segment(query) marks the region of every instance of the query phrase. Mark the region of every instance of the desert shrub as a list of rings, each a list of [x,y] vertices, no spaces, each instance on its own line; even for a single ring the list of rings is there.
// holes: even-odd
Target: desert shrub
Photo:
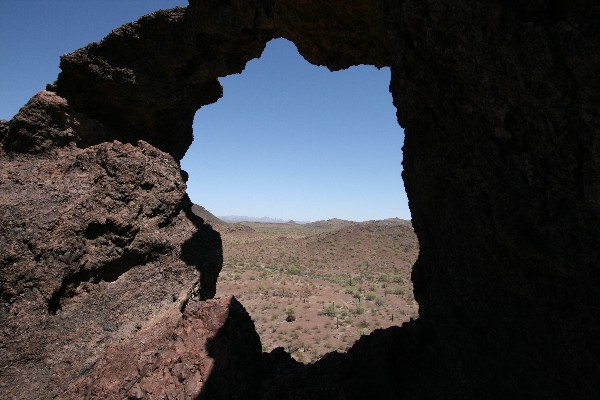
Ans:
[[[385,304],[384,300],[380,297],[377,297],[375,300],[375,304],[380,307],[385,305]]]
[[[404,289],[400,287],[397,287],[393,289],[392,293],[396,295],[400,295],[401,296],[405,294],[405,293]]]
[[[359,328],[358,331],[358,337],[368,335],[370,333],[368,329],[365,327],[363,328]]]
[[[354,310],[353,313],[356,315],[360,315],[364,313],[365,312],[365,308],[362,304],[358,304]]]
[[[295,265],[289,265],[287,268],[287,272],[292,275],[300,275],[302,274],[302,270],[299,266]]]
[[[319,315],[324,315],[332,317],[335,317],[337,313],[336,312],[335,306],[334,303],[327,303],[329,304],[325,304],[323,308],[319,313]]]
[[[399,287],[394,287],[396,288],[386,288],[385,291],[386,294],[390,294],[399,295],[401,296],[405,294],[405,292],[403,288]]]
[[[369,292],[366,297],[368,301],[374,301],[376,298],[376,293],[374,292]]]
[[[382,282],[389,282],[390,280],[389,276],[386,274],[381,274],[379,278],[379,281]]]
[[[302,363],[305,363],[306,361],[304,354],[301,352],[297,351],[293,353],[296,360]]]
[[[349,310],[348,307],[344,307],[346,306],[342,307],[341,308],[339,314],[340,317],[343,318],[347,317],[348,315]]]

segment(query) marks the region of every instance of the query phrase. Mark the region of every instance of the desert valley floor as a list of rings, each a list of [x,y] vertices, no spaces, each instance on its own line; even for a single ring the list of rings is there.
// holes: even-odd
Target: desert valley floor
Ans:
[[[311,362],[332,351],[345,352],[359,337],[376,329],[396,325],[418,316],[418,306],[414,299],[410,273],[419,251],[417,240],[409,221],[391,219],[358,223],[335,219],[304,224],[288,223],[281,224],[252,222],[224,223],[201,207],[195,206],[193,210],[222,235],[225,262],[217,285],[217,297],[234,294],[250,313],[260,336],[264,352],[282,346],[296,359],[303,362]]]

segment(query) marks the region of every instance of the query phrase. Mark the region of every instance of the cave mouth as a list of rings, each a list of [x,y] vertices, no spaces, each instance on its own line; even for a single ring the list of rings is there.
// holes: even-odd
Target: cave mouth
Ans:
[[[193,202],[220,216],[234,214],[255,217],[275,217],[286,223],[241,222],[225,224],[206,214],[201,216],[220,233],[223,241],[224,265],[217,286],[217,298],[233,293],[245,306],[255,322],[265,352],[281,346],[300,362],[314,362],[330,351],[346,351],[360,337],[377,329],[398,325],[419,315],[409,274],[418,254],[418,242],[409,223],[410,215],[401,176],[403,133],[397,122],[389,90],[390,70],[363,65],[336,72],[307,63],[289,40],[276,39],[269,42],[261,57],[247,63],[244,73],[221,78],[225,96],[215,104],[203,107],[196,113],[194,128],[196,138],[180,163],[189,174],[188,192]]]
[[[420,317],[417,322],[374,333],[358,343],[349,357],[328,357],[301,375],[283,373],[275,379],[256,377],[264,359],[251,364],[226,356],[220,381],[210,374],[217,390],[234,388],[246,399],[247,388],[270,391],[261,398],[395,398],[600,398],[599,337],[600,333],[598,275],[600,231],[597,94],[599,90],[598,9],[578,1],[560,11],[544,2],[511,3],[352,1],[189,1],[189,7],[158,12],[112,32],[106,39],[62,57],[59,79],[30,101],[11,122],[0,121],[0,136],[9,159],[13,153],[39,154],[54,167],[56,163],[45,155],[85,152],[93,165],[105,165],[102,155],[86,148],[98,145],[116,154],[123,146],[151,158],[156,182],[170,185],[157,187],[149,197],[130,196],[154,205],[146,215],[127,204],[123,224],[135,221],[143,230],[135,237],[146,239],[159,233],[171,249],[183,248],[181,252],[164,251],[148,271],[173,265],[192,283],[197,278],[186,259],[199,259],[194,265],[209,271],[222,265],[221,243],[202,239],[218,236],[189,215],[190,209],[177,165],[192,141],[192,117],[201,106],[215,102],[222,94],[217,77],[240,72],[249,60],[259,57],[267,40],[281,36],[293,40],[308,61],[338,70],[361,63],[392,67],[391,89],[401,125],[406,128],[404,182],[411,199],[412,220],[419,237],[420,253],[412,274]],[[17,220],[17,232],[10,232],[12,242],[23,249],[7,254],[9,264],[20,263],[11,280],[33,295],[17,300],[18,313],[2,313],[22,326],[12,338],[7,359],[9,391],[57,394],[71,378],[99,376],[87,367],[87,355],[69,359],[70,376],[58,374],[49,357],[30,358],[30,354],[46,348],[52,357],[70,353],[60,342],[73,340],[73,346],[106,343],[92,332],[74,336],[71,321],[57,318],[49,325],[26,272],[41,271],[39,263],[29,261],[30,243]],[[59,245],[44,254],[40,281],[55,288],[70,267],[60,260],[62,251],[76,243],[82,254],[96,255],[82,244],[83,223],[53,210],[49,221],[64,224],[51,231],[38,224],[39,242]],[[44,204],[52,206],[57,194],[76,199],[66,175],[80,171],[62,169],[45,187],[31,184],[44,196],[19,196],[37,203],[20,211],[25,217],[46,226]],[[175,274],[159,283],[141,280],[137,292],[150,295],[133,303],[163,305],[152,300],[160,296],[179,318],[177,303],[171,304],[172,296],[161,296],[166,283],[179,290],[183,281]],[[114,211],[102,202],[106,193],[137,186],[118,182],[88,196],[104,215]],[[106,305],[127,297],[113,296],[110,302],[94,302],[80,311],[88,315],[120,315]],[[133,317],[147,322],[148,311],[138,307]],[[120,162],[100,176],[119,176]],[[186,388],[191,380],[167,379]],[[190,243],[201,251],[183,254]],[[66,231],[76,233],[72,241],[62,239]],[[118,383],[147,368],[145,363]],[[6,219],[18,218],[7,209]],[[238,336],[225,334],[231,344]]]

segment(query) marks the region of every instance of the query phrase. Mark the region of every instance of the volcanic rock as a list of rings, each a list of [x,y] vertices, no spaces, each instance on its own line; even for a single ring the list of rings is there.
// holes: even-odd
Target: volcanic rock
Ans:
[[[32,98],[2,130],[7,130],[0,136],[6,136],[4,143],[5,148],[10,151],[29,153],[40,153],[56,146],[64,147],[75,140],[72,120],[69,114],[69,106],[67,100],[53,92],[41,91]]]
[[[115,399],[119,398],[150,399],[164,398],[175,399],[217,398],[242,399],[254,397],[261,367],[261,349],[260,340],[250,317],[238,301],[232,297],[203,301],[191,300],[181,314],[177,309],[162,313],[128,339],[107,346],[105,351],[96,363],[93,369],[61,395],[57,399]]]
[[[226,222],[220,219],[201,206],[196,204],[194,204],[191,209],[194,214],[203,219],[205,223],[218,226],[226,224]]]
[[[50,398],[90,368],[105,344],[126,337],[157,315],[169,309],[179,310],[180,305],[188,296],[188,292],[199,280],[205,285],[196,295],[205,299],[214,295],[217,276],[222,264],[221,237],[197,217],[193,218],[177,163],[168,155],[140,140],[136,146],[117,142],[105,143],[83,149],[72,148],[56,149],[50,154],[35,156],[15,153],[0,156],[0,202],[1,206],[0,243],[0,292],[2,299],[0,357],[3,361],[1,394],[3,398]],[[19,396],[15,395],[14,383],[19,383]]]
[[[248,61],[259,56],[268,40],[278,37],[291,39],[309,62],[336,70],[359,64],[391,67],[391,91],[405,135],[403,176],[421,252],[412,276],[421,317],[408,326],[364,337],[348,355],[334,355],[308,367],[268,365],[283,357],[265,357],[259,391],[266,398],[362,398],[373,387],[390,388],[377,393],[379,397],[432,398],[600,398],[600,200],[600,24],[600,8],[593,2],[494,1],[286,0],[190,0],[189,7],[157,12],[116,30],[104,39],[63,57],[58,81],[32,99],[11,122],[1,122],[0,229],[2,398],[52,398],[89,371],[107,344],[125,338],[176,303],[212,296],[221,254],[219,237],[191,212],[178,162],[192,141],[191,123],[196,109],[217,100],[223,94],[217,77],[241,72]],[[292,381],[285,371],[300,371]],[[227,398],[225,390],[212,398]]]

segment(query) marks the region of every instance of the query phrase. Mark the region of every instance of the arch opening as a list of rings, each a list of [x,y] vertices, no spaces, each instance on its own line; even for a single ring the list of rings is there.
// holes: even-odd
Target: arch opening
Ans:
[[[401,125],[406,127],[404,183],[411,197],[411,210],[421,249],[412,274],[420,310],[418,321],[368,335],[346,355],[325,358],[313,368],[299,367],[280,376],[275,353],[266,371],[258,340],[252,340],[251,364],[233,361],[225,354],[211,376],[215,391],[229,392],[233,376],[243,399],[253,387],[262,398],[333,398],[487,398],[598,398],[598,317],[593,313],[600,301],[597,283],[599,251],[598,165],[597,70],[597,12],[581,2],[559,10],[540,2],[508,6],[502,2],[484,5],[431,2],[346,1],[237,1],[190,0],[190,7],[157,12],[115,31],[104,40],[62,57],[60,78],[35,97],[10,121],[0,121],[1,157],[11,179],[0,179],[6,203],[0,235],[3,259],[3,298],[11,312],[0,313],[3,325],[18,345],[0,349],[13,368],[6,380],[26,396],[38,399],[40,390],[56,394],[88,368],[83,362],[102,348],[78,346],[85,343],[110,343],[124,334],[144,335],[132,330],[151,321],[146,305],[181,315],[177,300],[192,294],[182,289],[198,278],[190,265],[221,267],[220,241],[209,242],[197,235],[199,217],[193,219],[178,163],[191,141],[193,112],[222,96],[217,77],[240,72],[248,60],[257,58],[270,38],[283,36],[297,44],[306,60],[338,70],[361,62],[392,67],[391,89]],[[72,262],[100,256],[106,261],[120,257],[112,244],[157,255],[157,260],[126,271],[123,275],[143,274],[128,291],[119,277],[110,287],[124,290],[106,303],[87,293],[75,298],[83,307],[62,307],[59,317],[38,310],[69,273],[99,267],[96,263]],[[90,223],[106,224],[105,215],[118,216],[120,228],[88,246],[83,238]],[[74,321],[88,321],[85,335],[71,336]],[[24,220],[43,222],[29,232],[21,227]],[[59,200],[67,214],[43,208]],[[35,351],[35,358],[24,359],[18,348]],[[104,315],[121,319],[103,329]],[[121,382],[138,373],[137,369],[113,381]],[[15,197],[30,204],[15,210]],[[245,337],[258,339],[251,323]],[[15,196],[14,188],[23,183],[24,195]],[[249,371],[245,385],[237,378]],[[62,364],[64,376],[53,375]],[[38,180],[35,173],[49,171]]]
[[[265,352],[282,346],[299,361],[313,362],[332,350],[345,351],[361,336],[375,329],[398,325],[418,315],[418,306],[414,299],[410,273],[418,253],[418,242],[413,232],[401,174],[403,131],[398,125],[389,89],[390,71],[363,65],[336,72],[307,63],[289,40],[277,39],[269,42],[261,57],[249,62],[241,74],[220,78],[225,96],[216,103],[202,107],[196,114],[194,125],[195,140],[180,163],[188,175],[188,192],[198,214],[220,232],[223,241],[224,267],[217,284],[217,297],[233,294],[246,306],[256,324]]]

